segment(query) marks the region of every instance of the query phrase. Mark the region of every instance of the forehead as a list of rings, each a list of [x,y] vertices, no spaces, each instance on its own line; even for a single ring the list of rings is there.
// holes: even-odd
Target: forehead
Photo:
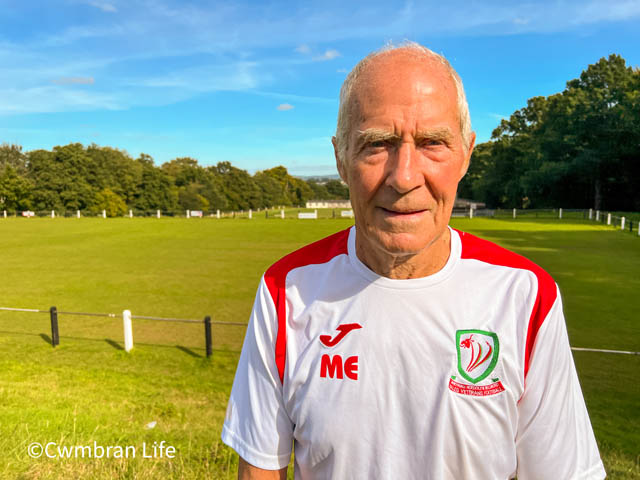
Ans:
[[[446,66],[435,59],[413,52],[398,50],[377,56],[365,67],[356,81],[352,93],[352,119],[359,124],[374,116],[378,116],[395,109],[411,111],[421,118],[432,117],[436,118],[441,117],[445,121],[451,117],[458,118],[457,98],[456,87]]]

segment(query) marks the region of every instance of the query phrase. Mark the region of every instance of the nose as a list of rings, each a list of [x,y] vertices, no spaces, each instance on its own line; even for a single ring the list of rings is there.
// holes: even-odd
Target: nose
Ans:
[[[416,151],[415,143],[408,141],[403,141],[392,154],[394,158],[388,164],[389,171],[387,173],[385,184],[391,187],[401,194],[407,193],[420,186],[425,182],[420,167],[420,161]]]

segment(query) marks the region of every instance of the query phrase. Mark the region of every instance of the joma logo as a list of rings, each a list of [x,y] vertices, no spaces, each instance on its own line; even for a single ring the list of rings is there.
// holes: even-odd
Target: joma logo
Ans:
[[[324,354],[321,359],[320,375],[323,379],[329,376],[329,378],[343,379],[343,373],[348,378],[352,380],[357,380],[358,376],[358,356],[353,356],[349,357],[343,362],[341,355],[335,355],[331,356],[327,354]]]

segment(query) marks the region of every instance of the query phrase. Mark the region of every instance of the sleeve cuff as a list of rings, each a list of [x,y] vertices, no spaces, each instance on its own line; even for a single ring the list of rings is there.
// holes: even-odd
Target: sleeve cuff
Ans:
[[[250,464],[259,468],[270,470],[279,470],[288,466],[291,456],[291,450],[288,454],[274,455],[265,454],[256,450],[250,446],[236,434],[229,429],[226,424],[223,426],[221,438],[223,442],[237,452],[240,457]]]

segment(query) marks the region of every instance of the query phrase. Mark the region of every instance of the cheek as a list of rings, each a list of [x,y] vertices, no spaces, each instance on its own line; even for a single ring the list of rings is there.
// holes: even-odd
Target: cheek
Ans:
[[[441,192],[455,192],[460,179],[460,168],[456,165],[441,163],[440,164],[434,163],[429,170],[428,175],[431,184],[434,189]]]

